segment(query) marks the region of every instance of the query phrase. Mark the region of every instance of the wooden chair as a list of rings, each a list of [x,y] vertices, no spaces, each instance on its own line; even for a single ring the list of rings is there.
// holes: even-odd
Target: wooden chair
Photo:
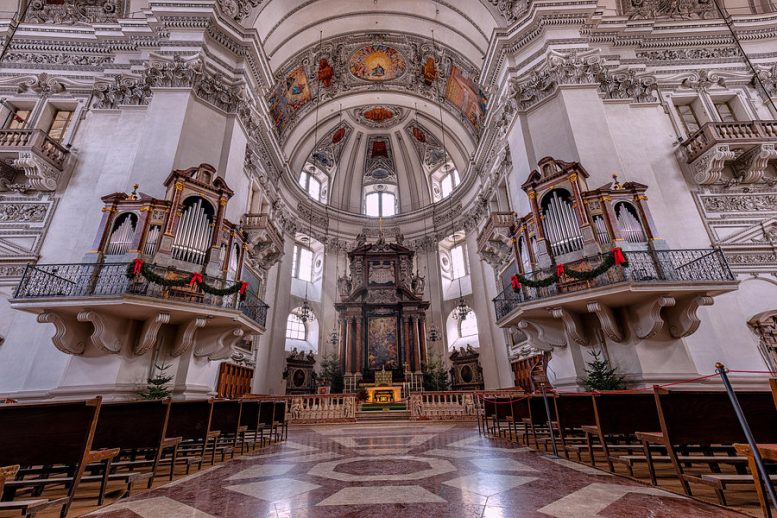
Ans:
[[[237,400],[217,400],[214,402],[213,415],[211,425],[211,429],[219,432],[218,441],[218,445],[222,452],[222,461],[225,454],[229,454],[234,458],[234,451],[240,441],[240,451],[243,455],[245,447],[245,434],[248,427],[240,424],[242,407],[241,401]]]
[[[556,421],[554,429],[558,431],[558,437],[566,458],[570,459],[570,451],[575,451],[578,461],[582,461],[581,451],[585,446],[586,438],[582,431],[583,426],[594,426],[596,421],[592,397],[587,394],[560,394],[553,397],[552,403],[555,409]]]
[[[164,450],[177,448],[180,441],[178,438],[167,438],[166,433],[171,407],[171,399],[154,401],[138,401],[103,404],[95,433],[93,445],[97,448],[121,448],[120,457],[126,459],[112,462],[112,469],[117,470],[129,469],[129,472],[115,473],[111,474],[112,480],[124,476],[130,493],[134,482],[141,480],[148,480],[147,487],[151,488],[156,471],[160,464]],[[150,473],[139,473],[133,469],[142,467],[150,467]],[[174,465],[170,462],[170,477],[172,478]]]
[[[83,401],[40,404],[17,404],[0,406],[0,466],[17,465],[30,469],[48,466],[69,466],[68,474],[49,478],[45,470],[36,472],[37,478],[26,479],[19,475],[13,480],[4,480],[4,497],[13,498],[19,489],[32,488],[39,492],[49,486],[64,485],[68,488],[67,497],[47,500],[1,502],[0,510],[20,510],[26,516],[50,507],[61,507],[60,518],[65,518],[83,477],[87,465],[105,461],[107,472],[110,460],[119,453],[119,448],[95,451],[91,448],[102,401],[99,397],[93,400]]]
[[[172,402],[166,433],[166,438],[179,438],[181,442],[180,446],[175,450],[170,461],[174,464],[181,462],[186,464],[186,473],[188,474],[192,464],[197,464],[200,469],[207,450],[210,444],[213,450],[212,460],[215,456],[216,445],[219,433],[211,430],[211,424],[213,409],[213,399],[201,400],[176,401]],[[179,457],[178,453],[183,453],[185,457]]]
[[[632,473],[632,463],[635,459],[613,456],[614,451],[625,451],[629,453],[643,450],[643,444],[637,440],[635,433],[640,432],[660,430],[657,411],[654,398],[651,393],[598,393],[591,396],[594,408],[595,424],[581,426],[581,431],[584,433],[592,467],[596,464],[595,450],[602,450],[607,463],[609,471],[614,472],[614,461],[625,463],[631,475]],[[598,446],[594,444],[594,438],[599,441]]]
[[[690,482],[700,483],[713,487],[721,504],[726,505],[723,491],[726,486],[734,484],[753,484],[753,478],[744,471],[748,458],[735,455],[734,443],[745,443],[746,439],[726,392],[706,392],[670,391],[655,389],[655,396],[661,428],[661,434],[646,439],[664,447],[686,494],[691,495]],[[777,443],[777,410],[770,392],[743,392],[737,392],[737,397],[757,443]],[[712,473],[688,473],[685,468],[695,464],[709,465]],[[722,463],[738,467],[737,474],[721,474],[719,467]],[[651,467],[651,481],[655,484],[655,475]],[[701,454],[688,454],[695,449]]]

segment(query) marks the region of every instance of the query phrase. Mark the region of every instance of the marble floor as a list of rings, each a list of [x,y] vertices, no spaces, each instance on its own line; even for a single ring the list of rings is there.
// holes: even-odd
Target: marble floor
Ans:
[[[103,518],[315,517],[465,517],[650,518],[741,517],[739,513],[683,497],[584,466],[478,436],[475,424],[417,423],[389,422],[338,426],[292,427],[286,442],[201,471],[187,477],[108,506],[88,515]]]

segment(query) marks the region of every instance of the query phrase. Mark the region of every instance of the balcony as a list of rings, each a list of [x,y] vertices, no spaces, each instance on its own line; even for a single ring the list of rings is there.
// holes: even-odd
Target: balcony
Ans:
[[[517,294],[510,286],[494,299],[497,323],[501,327],[518,327],[529,336],[533,346],[544,349],[573,342],[586,346],[590,338],[582,323],[586,315],[595,314],[605,334],[614,342],[622,342],[628,335],[643,339],[670,335],[674,338],[688,336],[697,330],[700,322],[696,312],[700,306],[712,305],[714,296],[736,290],[738,283],[720,250],[696,250],[627,251],[628,266],[614,266],[601,275],[589,280],[579,280],[562,274],[561,281],[542,288],[521,287]],[[565,264],[567,268],[580,271],[593,269],[601,263],[603,256],[596,256]],[[543,279],[553,274],[553,268],[527,274],[529,279]],[[627,325],[633,329],[631,334],[626,331]]]
[[[224,358],[230,355],[235,344],[246,337],[263,333],[267,314],[268,306],[249,291],[243,297],[238,293],[220,296],[206,293],[198,286],[164,286],[149,282],[141,276],[127,278],[129,263],[105,264],[53,264],[28,266],[11,302],[12,308],[37,314],[38,322],[53,324],[57,331],[51,340],[57,348],[69,354],[88,355],[110,354],[141,355],[154,348],[163,326],[175,327],[170,353],[177,357],[192,349],[195,357],[206,357],[211,360]],[[169,280],[188,279],[192,273],[169,268],[153,267],[154,273]],[[203,276],[204,282],[209,286],[220,289],[233,283]]]
[[[0,180],[0,191],[7,190],[25,191],[29,190],[50,191],[56,190],[59,181],[68,166],[70,159],[69,150],[50,138],[47,133],[39,129],[2,129],[0,133],[0,160],[5,163]]]
[[[512,243],[512,230],[515,220],[515,215],[511,212],[492,212],[489,216],[485,226],[477,238],[478,246],[478,251],[482,258],[490,264],[494,266],[498,265],[503,261],[511,257],[513,252]]]
[[[284,242],[282,236],[271,222],[268,214],[249,214],[244,215],[242,228],[246,232],[248,243],[251,247],[254,255],[264,268],[270,268],[278,261],[283,254]]]
[[[777,121],[712,122],[707,123],[681,145],[693,180],[699,184],[714,184],[720,182],[726,165],[731,167],[737,180],[742,183],[755,183],[761,181],[766,173],[768,162],[777,159],[777,152],[774,147],[777,142]]]

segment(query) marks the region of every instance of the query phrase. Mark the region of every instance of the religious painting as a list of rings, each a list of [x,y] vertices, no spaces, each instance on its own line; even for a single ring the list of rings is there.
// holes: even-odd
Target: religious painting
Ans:
[[[392,369],[398,365],[398,358],[397,354],[398,348],[397,338],[398,338],[396,317],[373,317],[368,319],[368,335],[367,339],[368,347],[368,367],[371,369],[379,369],[384,366],[388,369]]]
[[[394,117],[394,113],[384,107],[378,106],[365,111],[363,115],[365,119],[375,122],[381,123]]]
[[[487,99],[485,95],[471,77],[461,69],[454,65],[451,69],[446,88],[445,95],[446,99],[456,106],[475,128],[480,129],[482,119],[486,111]]]
[[[369,81],[388,81],[396,79],[400,77],[405,73],[407,66],[405,58],[394,48],[381,44],[374,44],[358,50],[351,56],[349,63],[349,67],[352,74],[357,78]]]
[[[383,157],[388,157],[387,141],[383,140],[374,140],[372,143],[371,156],[372,158]]]
[[[320,60],[318,74],[318,78],[325,88],[330,88],[334,74],[334,68],[330,65],[328,60],[324,58]]]
[[[431,86],[437,77],[437,72],[435,60],[431,57],[428,57],[422,66],[422,75],[424,79],[424,83],[428,86]]]
[[[301,65],[289,73],[283,80],[279,81],[275,88],[268,97],[268,102],[275,126],[278,132],[281,134],[291,119],[294,113],[311,100],[311,96],[304,69]]]

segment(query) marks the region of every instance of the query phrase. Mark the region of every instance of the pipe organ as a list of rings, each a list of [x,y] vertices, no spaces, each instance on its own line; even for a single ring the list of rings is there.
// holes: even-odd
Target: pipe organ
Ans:
[[[262,237],[250,236],[248,231],[224,218],[226,207],[234,193],[210,165],[203,164],[197,167],[173,171],[165,181],[166,193],[164,199],[157,199],[135,190],[131,193],[114,193],[103,197],[103,217],[90,255],[97,255],[97,261],[128,262],[137,257],[160,266],[171,266],[183,271],[198,272],[214,277],[237,279],[244,278],[259,284],[271,265],[257,257],[264,258],[270,248],[277,258],[282,252],[282,236],[275,228],[263,228],[263,235],[271,234],[273,238],[269,247]],[[250,267],[252,274],[246,276],[244,266]],[[253,286],[255,292],[259,286]]]
[[[589,175],[579,163],[569,163],[547,157],[539,162],[537,170],[532,171],[522,188],[528,195],[532,209],[530,213],[516,220],[513,230],[515,262],[519,271],[524,274],[547,267],[554,263],[564,263],[605,252],[615,245],[627,249],[646,249],[649,243],[658,239],[647,203],[646,186],[635,182],[620,183],[616,177],[609,183],[596,189],[590,189],[587,184]]]

